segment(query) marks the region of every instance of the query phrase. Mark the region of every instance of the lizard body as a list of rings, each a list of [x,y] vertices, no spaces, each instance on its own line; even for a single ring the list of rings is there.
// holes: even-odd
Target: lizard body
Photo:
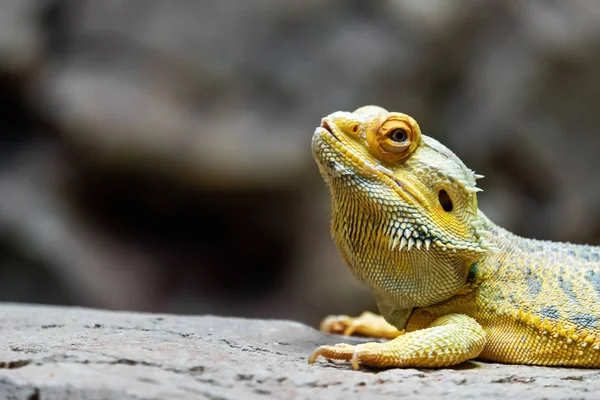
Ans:
[[[325,117],[313,135],[312,151],[320,171],[331,192],[332,204],[332,236],[353,273],[372,288],[387,328],[376,328],[370,319],[361,328],[374,336],[393,337],[389,342],[320,347],[308,360],[313,363],[319,355],[330,359],[351,360],[355,369],[359,362],[375,367],[408,366],[448,366],[474,358],[507,363],[588,367],[600,367],[600,247],[542,241],[519,237],[497,226],[478,209],[476,179],[482,178],[466,167],[456,155],[436,140],[422,134],[416,121],[405,114],[389,112],[379,107],[367,106],[352,112],[337,112]],[[337,321],[343,328],[359,326],[364,319],[344,317]],[[335,321],[324,326],[326,330],[336,325]]]

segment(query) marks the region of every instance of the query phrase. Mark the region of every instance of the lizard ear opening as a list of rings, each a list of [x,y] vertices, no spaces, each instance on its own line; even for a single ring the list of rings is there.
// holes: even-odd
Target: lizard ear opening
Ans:
[[[446,190],[441,189],[438,195],[438,196],[440,204],[444,210],[444,211],[449,212],[451,212],[453,208],[453,203],[449,195]]]

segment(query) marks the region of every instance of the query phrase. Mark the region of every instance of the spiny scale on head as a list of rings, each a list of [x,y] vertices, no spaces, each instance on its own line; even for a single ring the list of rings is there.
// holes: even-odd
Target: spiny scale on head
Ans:
[[[451,174],[432,166],[429,166],[431,171],[437,174],[438,178],[442,180],[446,180],[450,184],[458,184],[459,187],[467,192],[467,193],[472,194],[483,191],[483,189],[471,184],[464,179],[459,178]],[[469,170],[472,174],[474,180],[481,179],[485,176],[477,174],[470,170]]]

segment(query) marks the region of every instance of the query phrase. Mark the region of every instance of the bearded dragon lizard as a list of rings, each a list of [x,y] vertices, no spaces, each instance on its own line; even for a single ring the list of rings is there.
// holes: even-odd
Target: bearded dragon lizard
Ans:
[[[330,360],[350,360],[355,370],[360,363],[373,367],[446,367],[476,358],[495,362],[553,366],[600,367],[600,247],[541,241],[519,237],[496,225],[478,209],[476,180],[482,178],[471,170],[452,152],[436,140],[421,133],[419,126],[411,116],[374,106],[365,106],[353,112],[336,112],[322,119],[312,138],[312,152],[332,199],[332,235],[351,271],[373,290],[381,316],[367,313],[355,318],[346,316],[328,317],[322,324],[322,330],[333,333],[357,334],[390,339],[385,342],[372,342],[355,345],[342,344],[320,347],[308,358],[311,364],[320,356]]]

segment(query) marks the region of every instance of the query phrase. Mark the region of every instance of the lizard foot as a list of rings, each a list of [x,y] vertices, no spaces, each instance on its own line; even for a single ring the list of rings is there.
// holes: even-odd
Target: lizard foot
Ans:
[[[356,335],[379,338],[392,339],[404,333],[404,331],[399,331],[397,328],[390,324],[381,316],[365,310],[359,317],[352,317],[345,315],[328,316],[320,323],[320,330],[327,333],[340,334],[347,336]]]
[[[341,344],[321,346],[309,357],[308,362],[311,364],[315,362],[320,355],[329,360],[339,360],[350,361],[354,370],[359,370],[359,362],[368,366],[375,367],[385,367],[390,366],[388,350],[385,343],[379,343],[374,342],[370,343],[365,343],[357,345]]]
[[[435,320],[426,328],[406,333],[384,343],[370,342],[356,345],[342,344],[321,346],[308,358],[308,362],[312,364],[321,356],[330,360],[339,360],[350,361],[355,370],[359,368],[359,363],[372,367],[380,368],[397,367],[445,367],[457,364],[476,357],[482,352],[486,342],[485,332],[476,320],[469,316],[462,314],[449,314],[440,317]]]

